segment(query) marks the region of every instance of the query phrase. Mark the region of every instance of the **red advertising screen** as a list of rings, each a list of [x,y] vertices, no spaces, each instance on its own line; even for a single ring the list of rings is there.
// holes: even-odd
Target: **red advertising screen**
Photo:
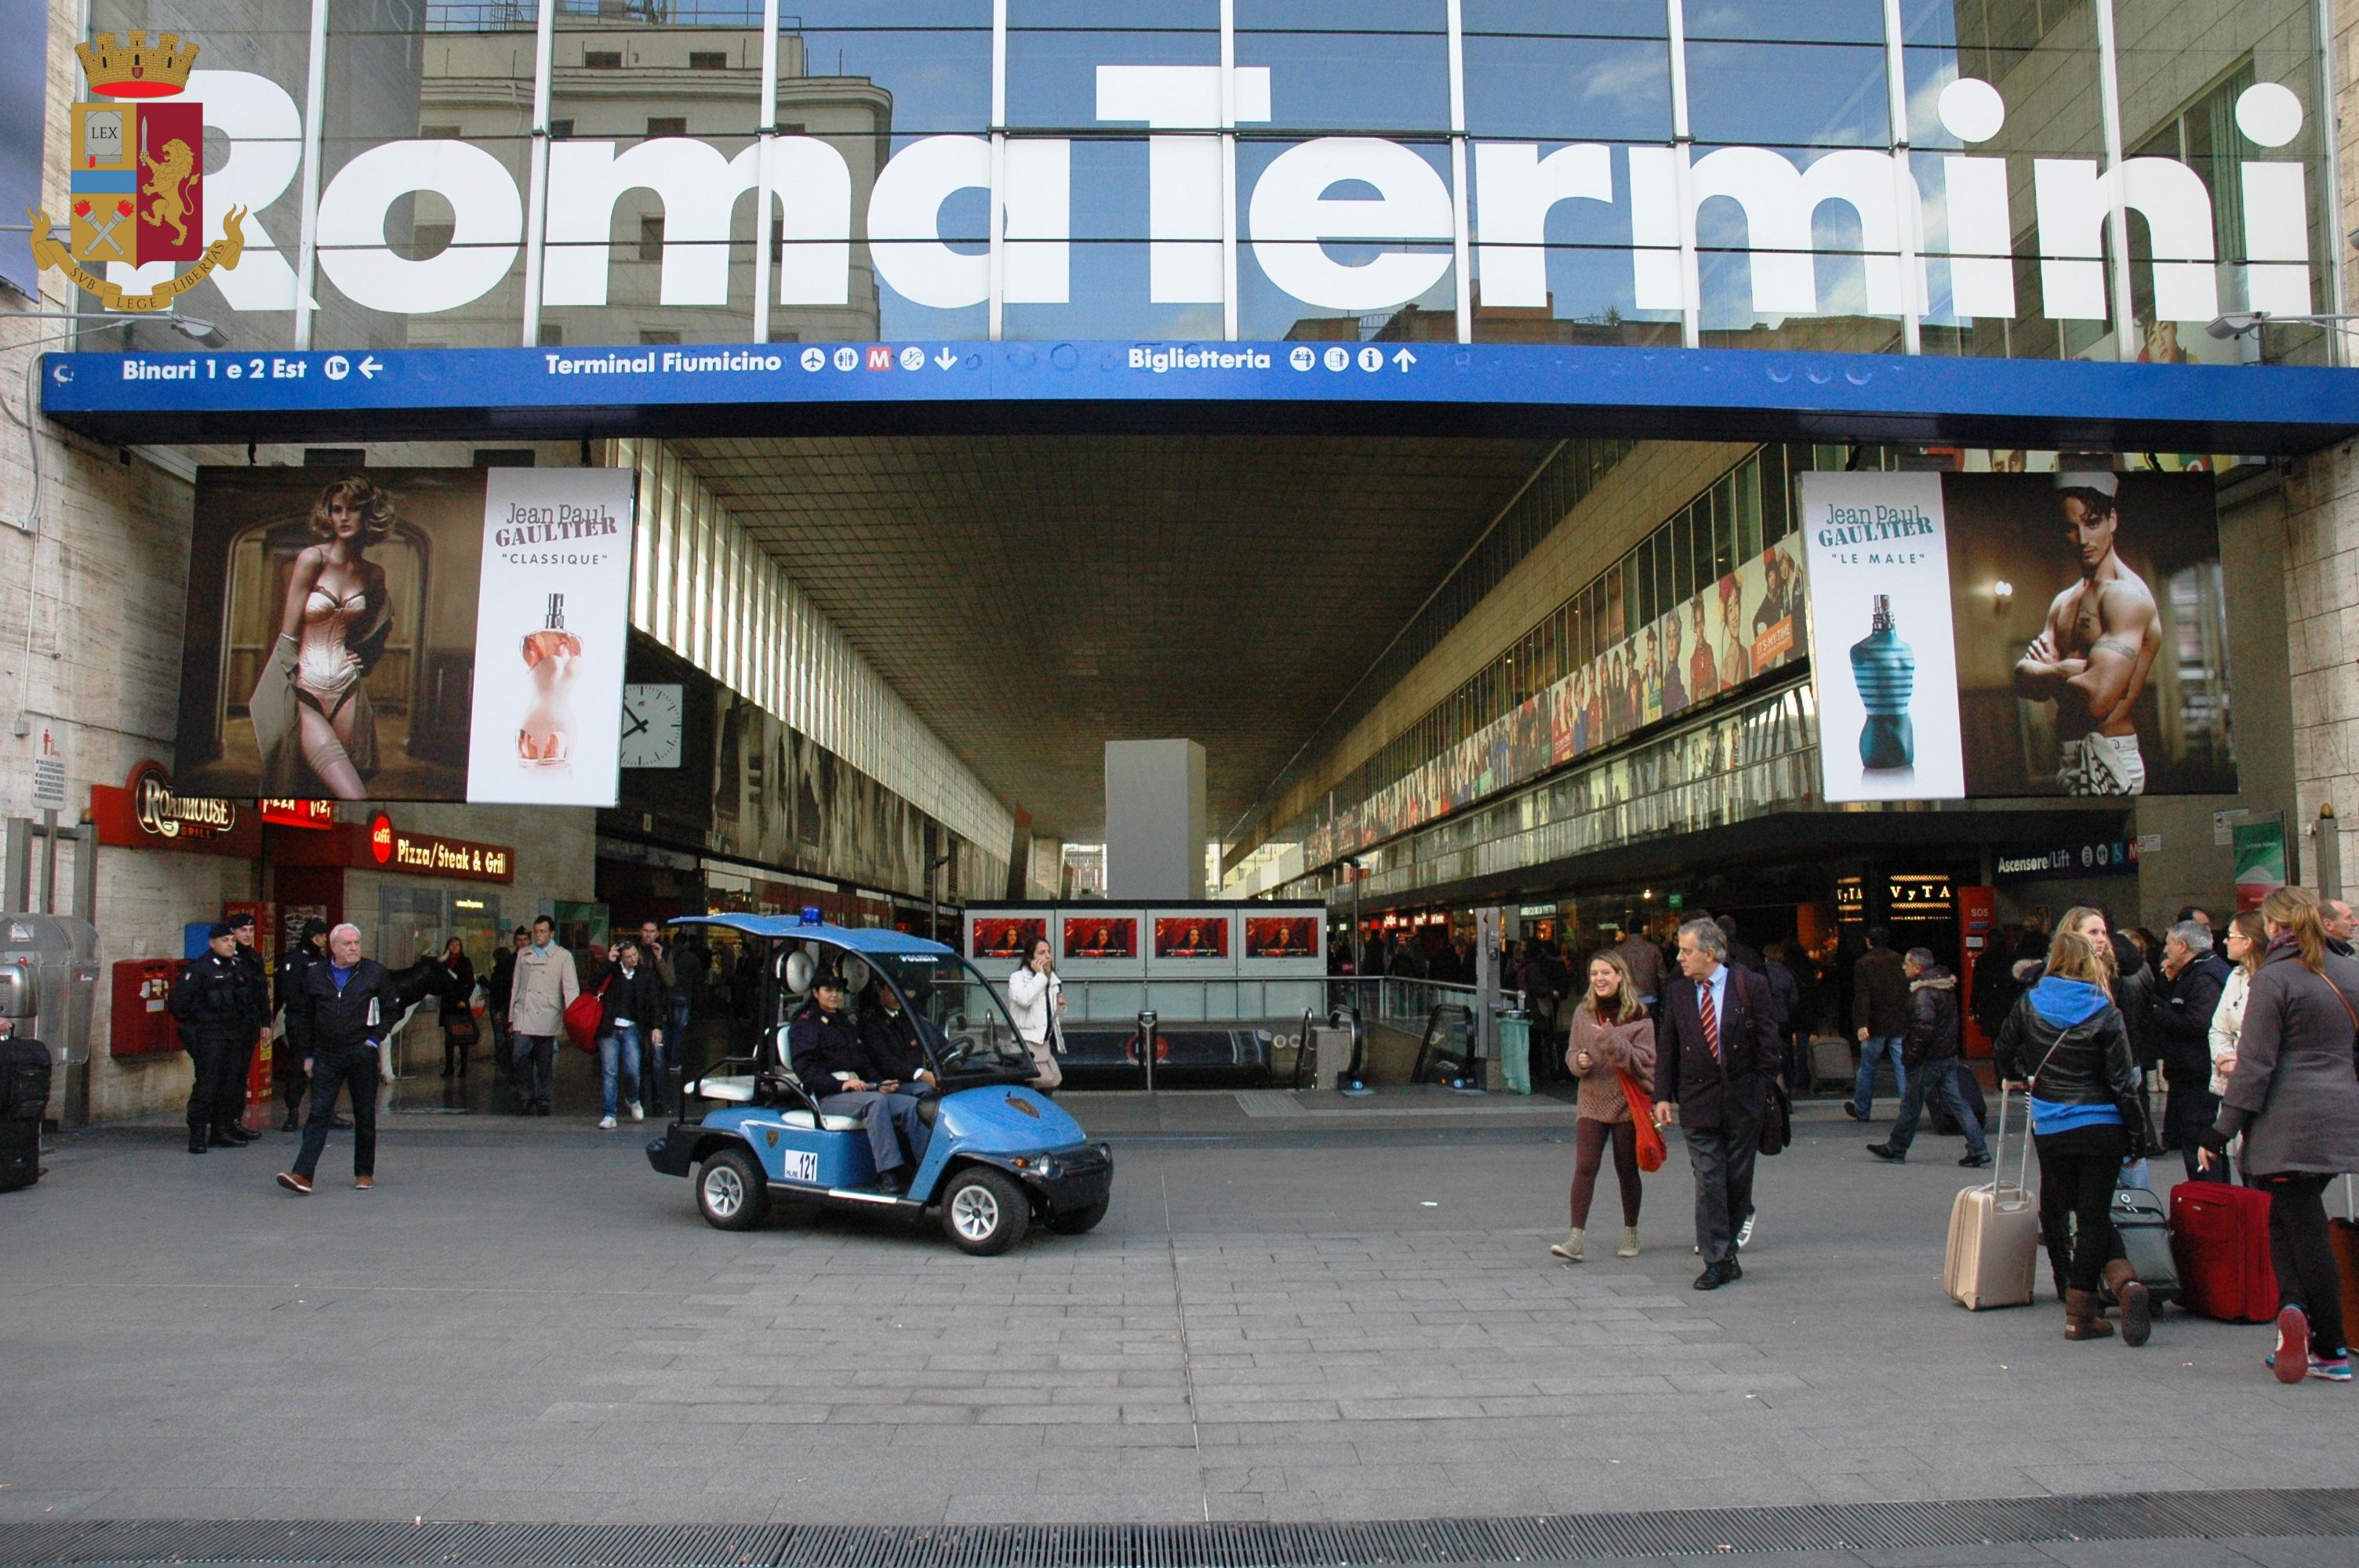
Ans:
[[[1246,917],[1245,924],[1245,956],[1250,958],[1310,957],[1317,957],[1317,917]]]
[[[1187,916],[1158,917],[1155,922],[1155,956],[1159,958],[1209,958],[1227,957],[1229,950],[1229,920],[1224,914],[1207,917]]]
[[[1132,917],[1068,917],[1064,923],[1064,956],[1069,958],[1117,959],[1137,957],[1137,922]]]
[[[1032,943],[1047,935],[1046,918],[996,916],[993,917],[978,916],[973,921],[973,956],[977,958],[1006,958],[1021,959],[1027,956]]]

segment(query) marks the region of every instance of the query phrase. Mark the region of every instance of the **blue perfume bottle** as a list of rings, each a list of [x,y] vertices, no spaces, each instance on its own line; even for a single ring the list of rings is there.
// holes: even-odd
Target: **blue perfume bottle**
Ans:
[[[1907,710],[1913,692],[1915,658],[1912,647],[1897,636],[1887,595],[1875,595],[1871,633],[1850,648],[1850,656],[1855,684],[1867,716],[1859,742],[1862,764],[1869,770],[1913,767],[1914,757],[1913,728]]]

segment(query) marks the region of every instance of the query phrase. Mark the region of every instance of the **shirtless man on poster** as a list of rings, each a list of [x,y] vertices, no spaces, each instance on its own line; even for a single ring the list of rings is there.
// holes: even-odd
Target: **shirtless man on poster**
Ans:
[[[2057,595],[2049,609],[2046,627],[2015,667],[2013,687],[2023,699],[2056,702],[2060,755],[2058,780],[2065,794],[2088,796],[2140,795],[2146,788],[2146,769],[2130,714],[2161,646],[2158,608],[2152,590],[2116,555],[2118,475],[2107,470],[2064,470],[2055,480],[2069,546],[2076,552],[2082,580]]]

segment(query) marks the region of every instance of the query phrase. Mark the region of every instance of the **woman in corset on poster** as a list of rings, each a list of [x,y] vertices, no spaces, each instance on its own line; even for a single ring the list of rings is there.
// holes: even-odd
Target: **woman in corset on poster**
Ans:
[[[342,800],[365,799],[364,779],[377,767],[375,720],[364,686],[391,631],[391,608],[384,568],[365,558],[367,549],[389,536],[393,514],[392,498],[365,479],[353,475],[323,489],[310,514],[310,530],[321,541],[299,551],[293,564],[277,639],[248,703],[260,756],[263,794],[310,795],[317,784]]]

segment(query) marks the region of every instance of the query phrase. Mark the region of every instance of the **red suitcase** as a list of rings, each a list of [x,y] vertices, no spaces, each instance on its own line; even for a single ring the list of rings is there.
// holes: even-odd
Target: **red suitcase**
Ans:
[[[2275,1319],[2279,1306],[2268,1238],[2269,1195],[2251,1188],[2223,1184],[2184,1182],[2172,1189],[2169,1223],[2173,1251],[2182,1286],[2182,1305],[2190,1312],[2227,1322],[2261,1323]]]

